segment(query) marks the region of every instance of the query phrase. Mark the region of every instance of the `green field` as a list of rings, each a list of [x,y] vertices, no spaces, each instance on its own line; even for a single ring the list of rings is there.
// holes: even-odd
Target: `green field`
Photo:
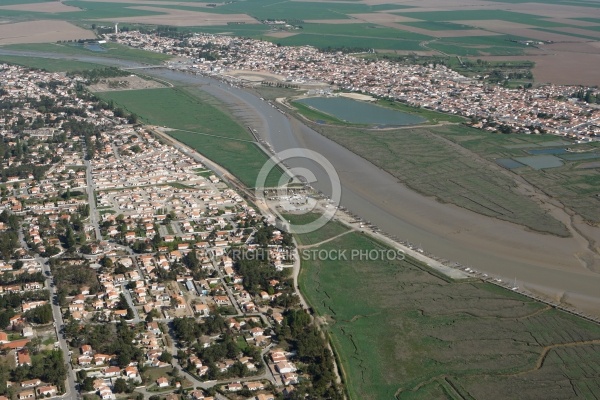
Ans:
[[[20,56],[12,56],[0,55],[0,62],[3,62],[52,72],[68,72],[86,70],[105,67],[101,65],[90,63],[71,60],[52,59],[44,58],[39,58]]]
[[[388,39],[422,40],[432,39],[431,37],[424,35],[373,24],[360,24],[356,23],[350,24],[341,24],[310,23],[303,24],[301,32],[304,34],[313,34],[338,36],[342,35],[347,36]]]
[[[316,231],[304,234],[296,235],[297,240],[299,245],[308,246],[316,244],[333,237],[349,231],[350,229],[341,223],[334,221],[330,221],[324,226]],[[312,214],[284,214],[285,219],[296,225],[302,225],[307,224],[317,219],[318,215]]]
[[[139,4],[123,3],[96,2],[80,1],[63,1],[65,5],[81,8],[81,11],[75,11],[51,13],[46,13],[31,11],[7,10],[2,10],[2,16],[8,18],[19,20],[28,20],[41,18],[74,21],[93,20],[107,18],[128,17],[143,16],[160,15],[163,13],[158,12],[129,8],[132,6],[139,6]],[[36,1],[23,1],[17,3],[36,3]],[[16,4],[11,0],[8,4]],[[8,5],[4,1],[0,5]]]
[[[165,25],[169,23],[168,10],[224,14],[245,14],[259,21],[276,20],[289,22],[293,27],[274,26],[265,24],[228,24],[224,21],[222,26],[193,26],[177,28],[181,32],[203,32],[251,37],[289,46],[310,45],[323,49],[343,49],[354,52],[375,49],[386,51],[421,51],[429,49],[443,54],[462,56],[511,56],[524,54],[526,46],[504,40],[510,36],[504,34],[476,37],[436,37],[436,32],[447,30],[475,30],[469,21],[496,20],[529,25],[534,29],[581,38],[598,39],[584,34],[572,34],[552,30],[561,27],[579,27],[577,19],[573,18],[558,22],[544,16],[521,12],[510,11],[510,3],[523,3],[524,0],[505,0],[486,9],[467,9],[426,11],[404,12],[405,8],[420,7],[411,5],[390,3],[369,5],[359,1],[293,1],[265,0],[216,2],[217,7],[195,7],[190,0],[182,2],[166,1],[156,5],[157,10],[143,10],[136,2],[65,0],[64,5],[76,7],[81,11],[67,12],[43,13],[32,11],[2,10],[3,17],[12,20],[30,20],[44,18],[64,20],[88,27],[93,23],[97,25],[110,25],[119,18],[155,16],[164,16]],[[387,22],[368,22],[353,14],[390,13],[411,18],[408,22],[402,22],[396,26],[389,26]],[[542,4],[598,7],[598,2],[578,0],[553,0]],[[276,31],[288,31],[295,35],[281,38],[268,35]],[[427,30],[422,33],[415,33],[402,28],[402,24]],[[347,24],[330,23],[326,20],[348,21]],[[579,18],[586,21],[597,22],[598,18]],[[1,4],[17,4],[16,0],[7,0]],[[599,27],[581,27],[593,31]],[[531,38],[512,38],[526,41]],[[124,22],[123,26],[136,26]],[[494,28],[482,28],[494,32]],[[38,0],[31,0],[26,3],[34,3]],[[424,43],[436,39],[430,43]]]
[[[488,20],[499,20],[536,26],[539,27],[550,27],[569,26],[569,25],[548,21],[539,16],[528,14],[495,9],[496,10],[470,10],[465,10],[437,11],[415,12],[406,13],[398,12],[397,14],[412,18],[430,21],[466,21],[471,20],[475,21]]]
[[[403,22],[402,25],[412,26],[423,29],[435,31],[450,30],[466,30],[475,29],[471,26],[467,25],[441,21],[419,21],[415,22]]]
[[[266,36],[261,38],[285,46],[297,46],[308,45],[323,49],[331,48],[368,49],[374,48],[386,50],[406,50],[417,51],[423,49],[417,40],[391,39],[385,39],[374,37],[359,37],[353,36],[331,35],[308,34],[300,33],[296,35],[283,38],[278,38]]]
[[[36,44],[19,44],[3,46],[5,48],[10,50],[29,51],[64,54],[69,55],[84,55],[97,57],[116,58],[123,60],[134,61],[149,64],[159,64],[171,58],[170,56],[164,54],[135,49],[116,43],[106,43],[101,46],[108,51],[102,52],[96,52],[89,50],[78,44],[42,43]]]
[[[573,398],[593,398],[600,395],[597,373],[600,367],[600,326],[558,311],[513,292],[475,280],[455,282],[436,273],[410,259],[405,261],[362,261],[356,259],[349,261],[303,261],[300,276],[301,290],[315,310],[326,322],[324,328],[329,334],[344,372],[346,387],[351,399],[376,399]],[[386,249],[382,245],[359,233],[350,233],[317,248],[324,251]]]
[[[440,202],[451,203],[478,213],[526,226],[536,231],[551,233],[560,236],[569,236],[568,230],[562,223],[552,217],[534,201],[516,192],[516,184],[510,173],[499,170],[496,165],[472,157],[472,153],[454,146],[441,136],[442,132],[464,132],[469,129],[462,126],[420,127],[391,130],[372,130],[348,127],[344,130],[331,126],[311,124],[314,129],[389,172],[412,189],[429,196],[435,196]],[[476,131],[479,136],[490,135],[482,131]]]
[[[288,1],[283,8],[279,0],[256,0],[251,2],[232,2],[219,7],[215,8],[215,12],[233,12],[244,13],[260,20],[267,19],[285,19],[308,20],[335,19],[345,19],[349,18],[346,14],[359,13],[367,13],[388,10],[394,10],[405,8],[405,6],[393,4],[384,4],[371,6],[358,2],[354,3],[342,2],[296,2]]]
[[[230,114],[214,105],[216,101],[205,94],[205,98],[200,98],[180,88],[154,89],[104,92],[97,95],[106,100],[112,100],[117,104],[138,115],[146,122],[153,125],[165,126],[175,130],[167,133],[171,136],[194,149],[227,169],[247,186],[251,188],[255,186],[257,174],[268,158],[255,144],[246,129],[236,122]],[[274,173],[268,183],[275,184],[277,178]]]

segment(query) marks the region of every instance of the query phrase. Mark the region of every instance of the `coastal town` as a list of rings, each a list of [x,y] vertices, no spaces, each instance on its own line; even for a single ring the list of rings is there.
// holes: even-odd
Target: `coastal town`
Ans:
[[[86,78],[1,64],[0,92],[3,177],[0,223],[0,355],[0,399],[27,399],[56,397],[72,399],[217,399],[342,398],[334,375],[333,356],[324,338],[316,332],[291,272],[300,265],[292,236],[275,228],[268,219],[240,190],[206,167],[199,154],[184,153],[165,142],[154,127],[137,124],[136,117],[105,102],[85,90]]]
[[[595,100],[600,94],[597,89],[572,86],[542,85],[538,87],[514,89],[486,84],[480,80],[466,77],[442,65],[404,65],[386,60],[363,59],[351,54],[324,52],[310,46],[280,46],[274,43],[254,39],[208,34],[191,34],[182,39],[132,31],[106,35],[107,39],[138,48],[185,58],[192,64],[180,65],[173,63],[171,67],[195,73],[215,75],[225,78],[230,71],[261,71],[279,76],[282,82],[294,84],[323,83],[340,90],[363,93],[402,102],[412,106],[426,108],[469,118],[472,126],[494,132],[508,133],[549,134],[564,136],[578,140],[591,141],[600,136],[599,110],[584,100]]]
[[[140,124],[137,116],[91,93],[89,76],[41,71],[0,63],[0,150],[2,166],[0,195],[0,400],[53,398],[183,400],[344,398],[333,352],[297,287],[301,255],[291,234],[275,226],[274,216],[245,188],[194,150],[174,144],[165,133],[170,128]],[[259,40],[193,33],[183,39],[131,31],[105,35],[107,40],[179,58],[166,64],[171,68],[240,83],[235,74],[246,71],[270,74],[280,82],[360,93],[467,118],[466,124],[492,132],[560,135],[581,142],[595,141],[600,134],[599,111],[593,104],[600,96],[598,89],[550,85],[512,89],[463,76],[442,65],[404,65],[385,60],[369,60],[340,52],[326,53],[309,46],[287,47]],[[131,75],[114,68],[98,69],[100,78]],[[410,255],[432,261],[419,247]],[[466,277],[478,273],[467,268]]]

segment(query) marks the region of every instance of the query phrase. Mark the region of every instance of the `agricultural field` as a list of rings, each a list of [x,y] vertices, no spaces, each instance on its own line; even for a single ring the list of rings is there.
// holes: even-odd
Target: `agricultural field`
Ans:
[[[93,39],[95,36],[93,32],[81,28],[69,22],[57,20],[40,19],[36,21],[28,21],[12,23],[0,23],[0,45],[5,45],[17,43],[37,43],[52,42],[66,40]],[[4,16],[4,10],[0,10],[0,15]]]
[[[388,50],[415,51],[423,50],[419,42],[415,40],[395,39],[383,39],[375,37],[363,37],[335,35],[324,35],[299,33],[290,36],[279,38],[266,36],[265,39],[284,46],[293,46],[310,45],[324,50],[346,48],[363,50],[372,49],[376,42],[377,49]]]
[[[0,9],[4,18],[9,22],[2,25],[10,31],[14,22],[39,24],[40,20],[69,23],[70,28],[95,26],[109,29],[116,22],[133,29],[140,26],[170,25],[182,32],[205,32],[258,38],[285,45],[312,45],[323,49],[353,51],[377,50],[381,53],[450,57],[491,57],[491,61],[506,60],[511,57],[522,57],[526,60],[536,62],[533,71],[536,82],[581,83],[596,84],[600,73],[584,66],[596,63],[600,57],[592,43],[600,41],[600,18],[594,18],[592,13],[597,2],[552,0],[548,2],[516,0],[499,2],[461,0],[433,7],[429,4],[407,4],[392,0],[373,2],[369,0],[357,0],[350,2],[328,1],[295,1],[282,3],[276,0],[263,0],[224,2],[165,1],[149,3],[123,0],[69,0],[62,2],[28,0],[18,3],[12,0],[1,2]],[[22,43],[40,41],[26,32],[11,40]],[[580,73],[564,75],[564,71],[572,70],[573,58],[580,60]],[[564,43],[574,44],[560,48],[555,45]],[[48,36],[47,41],[55,41],[54,36]]]
[[[167,127],[171,129],[168,134],[224,167],[249,187],[255,187],[257,174],[268,158],[257,146],[252,140],[251,135],[240,125],[236,122],[230,114],[217,106],[215,100],[204,94],[204,98],[199,98],[180,88],[164,88],[158,89],[115,91],[98,93],[98,96],[106,100],[112,100],[116,104],[140,116],[144,122],[154,125]],[[276,184],[276,175],[272,174],[268,183]]]
[[[531,157],[552,156],[559,160],[562,165],[554,168],[544,168],[540,169],[515,165],[510,171],[524,178],[535,186],[543,189],[546,193],[555,198],[590,222],[596,224],[600,222],[600,216],[598,212],[600,205],[600,171],[595,167],[600,159],[600,143],[577,144],[559,140],[556,136],[536,135],[506,135],[492,134],[461,126],[436,128],[436,134],[448,139],[492,162],[509,159],[519,161],[519,157]]]
[[[353,399],[508,398],[593,398],[600,395],[597,374],[600,368],[600,326],[559,311],[513,292],[475,279],[453,281],[411,260],[354,261],[320,260],[303,261],[300,277],[301,290],[317,313],[330,337],[342,367],[349,396]],[[353,232],[318,247],[319,250],[354,249],[387,249],[362,233]]]

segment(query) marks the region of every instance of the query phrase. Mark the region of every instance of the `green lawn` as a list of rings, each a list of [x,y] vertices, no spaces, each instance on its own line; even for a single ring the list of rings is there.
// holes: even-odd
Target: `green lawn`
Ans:
[[[258,173],[268,158],[255,144],[246,129],[235,121],[232,116],[214,105],[215,100],[205,94],[203,98],[199,98],[180,88],[154,89],[106,92],[98,94],[102,99],[111,100],[138,115],[146,122],[153,125],[165,126],[176,130],[168,132],[170,136],[195,149],[205,156],[226,168],[246,185],[251,188],[255,186]],[[273,173],[267,184],[275,184],[277,177]]]
[[[595,371],[600,362],[600,345],[584,344],[548,351],[548,360],[538,370],[535,365],[545,346],[600,339],[600,326],[555,310],[510,291],[479,281],[456,282],[442,277],[412,260],[350,260],[303,260],[300,278],[301,290],[317,313],[327,321],[326,327],[342,365],[350,398],[365,400],[375,399],[536,398],[574,398],[578,393],[600,394]],[[318,248],[325,251],[387,249],[362,234],[349,233]]]

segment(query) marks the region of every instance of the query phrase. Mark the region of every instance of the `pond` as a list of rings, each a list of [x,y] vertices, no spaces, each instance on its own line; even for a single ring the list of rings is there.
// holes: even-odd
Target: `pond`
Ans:
[[[550,154],[552,155],[563,154],[567,152],[565,148],[546,148],[544,149],[537,149],[527,150],[528,153],[534,155],[539,155]]]
[[[522,167],[525,165],[512,159],[506,158],[503,159],[497,159],[495,160],[497,164],[507,169],[513,169],[517,168]]]
[[[342,97],[323,98],[325,97],[313,97],[299,100],[298,102],[348,123],[387,126],[399,126],[414,125],[426,122],[426,119],[410,114],[382,107],[373,104]]]
[[[553,155],[537,155],[535,156],[519,157],[515,157],[514,160],[523,164],[527,165],[536,170],[559,167],[563,165],[561,159]]]

